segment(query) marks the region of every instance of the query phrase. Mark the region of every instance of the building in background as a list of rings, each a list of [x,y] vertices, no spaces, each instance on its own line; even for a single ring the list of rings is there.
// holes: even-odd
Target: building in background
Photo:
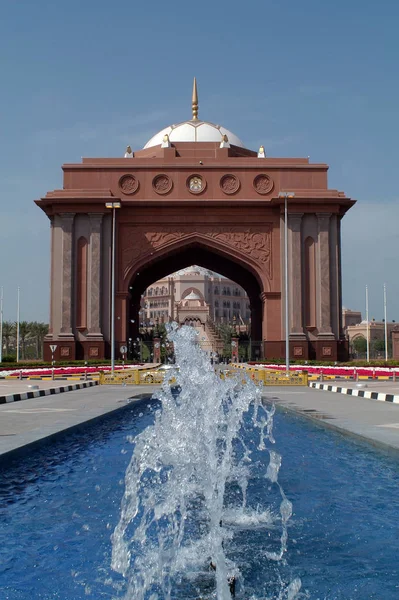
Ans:
[[[208,320],[218,323],[230,323],[234,321],[240,326],[246,329],[249,327],[251,315],[249,298],[244,289],[233,281],[204,268],[195,265],[181,270],[157,281],[146,289],[142,297],[140,316],[140,325],[153,325],[155,321],[164,322],[175,320],[180,323],[197,320],[204,324]]]
[[[362,316],[360,311],[354,311],[350,309],[348,309],[344,307],[342,311],[342,325],[345,332],[348,326],[353,326],[359,324],[362,320]]]

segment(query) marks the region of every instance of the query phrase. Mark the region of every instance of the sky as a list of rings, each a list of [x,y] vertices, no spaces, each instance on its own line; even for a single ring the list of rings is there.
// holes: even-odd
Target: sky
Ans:
[[[11,0],[2,3],[0,23],[0,284],[4,291],[4,319],[16,320],[18,285],[21,293],[20,319],[49,322],[49,219],[33,202],[50,190],[62,188],[62,163],[80,162],[81,157],[115,157],[123,155],[127,143],[139,150],[154,133],[170,124],[191,118],[192,78],[197,77],[199,96],[199,117],[228,127],[252,150],[263,144],[269,157],[305,157],[329,164],[329,188],[341,190],[358,202],[342,220],[343,302],[346,307],[365,312],[365,285],[369,285],[369,318],[383,319],[383,283],[387,284],[388,320],[399,320],[398,242],[399,238],[399,190],[397,185],[399,124],[398,40],[399,4],[396,0],[336,0],[327,3],[314,0],[227,0],[192,2],[177,0],[144,2],[91,0],[62,2],[55,0]]]

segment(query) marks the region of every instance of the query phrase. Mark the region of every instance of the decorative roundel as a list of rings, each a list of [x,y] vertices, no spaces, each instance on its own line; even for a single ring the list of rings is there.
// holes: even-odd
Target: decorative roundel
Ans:
[[[254,188],[257,193],[264,195],[269,193],[273,189],[274,183],[270,176],[266,174],[261,174],[256,176],[253,183]]]
[[[134,194],[137,190],[139,186],[139,182],[137,178],[132,175],[128,174],[122,176],[119,181],[119,187],[121,190],[125,195],[129,195]]]
[[[237,192],[239,190],[240,186],[240,182],[238,178],[234,175],[232,174],[225,174],[220,180],[220,186],[222,190],[225,194],[233,194]]]
[[[205,190],[206,186],[206,182],[202,176],[196,174],[192,174],[187,180],[187,187],[191,193],[195,194],[199,194]]]
[[[172,189],[173,183],[171,179],[168,175],[164,174],[160,174],[153,178],[152,184],[153,188],[156,193],[161,195],[166,194]]]

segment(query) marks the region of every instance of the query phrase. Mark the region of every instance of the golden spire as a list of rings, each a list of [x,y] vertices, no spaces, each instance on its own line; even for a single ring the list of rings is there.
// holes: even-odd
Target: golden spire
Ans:
[[[192,99],[192,120],[198,120],[198,97],[196,79],[194,76],[193,88]]]

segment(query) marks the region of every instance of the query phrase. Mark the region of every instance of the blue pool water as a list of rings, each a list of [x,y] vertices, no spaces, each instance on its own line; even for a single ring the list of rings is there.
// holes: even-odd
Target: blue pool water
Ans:
[[[153,421],[154,405],[145,400],[136,405],[130,404],[118,413],[83,431],[73,434],[0,468],[0,600],[76,600],[124,597],[124,579],[110,569],[111,555],[110,536],[118,521],[124,486],[124,475],[132,453],[132,443],[127,438],[136,434]],[[328,430],[303,418],[278,412],[275,416],[275,448],[283,457],[279,480],[287,497],[293,502],[293,517],[290,522],[288,548],[285,565],[272,565],[266,570],[257,549],[261,547],[264,530],[245,535],[245,553],[240,558],[239,535],[231,551],[236,559],[241,560],[248,590],[264,598],[275,598],[273,591],[267,594],[267,582],[277,580],[281,575],[302,578],[302,597],[317,600],[395,600],[399,599],[398,538],[399,508],[399,461],[342,435]],[[198,598],[194,591],[186,591],[184,597]],[[258,482],[253,482],[254,499],[259,491]]]

